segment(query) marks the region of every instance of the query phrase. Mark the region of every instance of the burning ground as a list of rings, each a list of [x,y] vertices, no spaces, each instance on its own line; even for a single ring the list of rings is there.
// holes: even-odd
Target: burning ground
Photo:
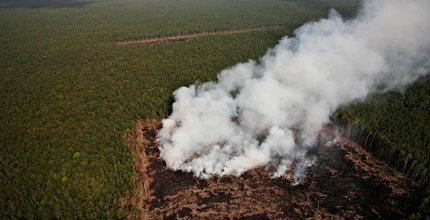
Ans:
[[[192,173],[176,171],[166,168],[165,162],[160,159],[156,135],[161,126],[160,121],[153,121],[147,122],[139,121],[135,135],[129,137],[135,147],[137,155],[136,164],[137,187],[134,192],[127,196],[123,206],[135,206],[139,211],[129,218],[148,219],[297,219],[396,219],[404,217],[407,203],[407,194],[414,186],[402,175],[349,139],[339,136],[332,130],[326,127],[321,130],[318,141],[318,145],[307,153],[317,158],[315,163],[307,169],[303,182],[295,186],[291,177],[292,171],[287,172],[279,178],[271,178],[271,170],[262,167],[248,171],[238,177],[233,176],[213,177],[209,179],[202,179],[194,177]]]

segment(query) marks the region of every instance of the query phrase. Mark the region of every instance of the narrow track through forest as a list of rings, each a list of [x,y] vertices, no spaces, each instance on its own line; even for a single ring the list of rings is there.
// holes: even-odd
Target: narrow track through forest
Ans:
[[[272,25],[256,26],[241,28],[235,28],[223,30],[213,30],[204,32],[200,32],[185,34],[178,34],[167,36],[154,37],[144,38],[146,39],[129,40],[117,42],[118,45],[122,45],[145,44],[154,44],[167,42],[182,41],[198,38],[199,37],[215,35],[222,35],[236,33],[246,32],[267,29],[274,29],[283,27],[288,25],[286,24],[280,24],[276,25]]]

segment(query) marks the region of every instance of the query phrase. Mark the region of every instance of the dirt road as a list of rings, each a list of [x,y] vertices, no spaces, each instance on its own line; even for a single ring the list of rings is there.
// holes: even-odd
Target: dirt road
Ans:
[[[266,29],[272,29],[279,28],[284,26],[286,25],[269,25],[265,26],[252,27],[244,28],[240,28],[228,30],[212,31],[195,33],[191,34],[178,35],[170,36],[158,37],[146,39],[136,40],[132,40],[117,42],[117,44],[122,45],[143,44],[153,44],[166,42],[181,41],[193,39],[204,36],[215,35],[228,34],[244,32],[251,31]]]

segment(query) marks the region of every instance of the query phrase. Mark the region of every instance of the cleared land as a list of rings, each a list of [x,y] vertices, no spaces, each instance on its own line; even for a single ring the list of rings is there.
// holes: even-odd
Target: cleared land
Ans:
[[[162,125],[158,120],[151,121],[139,121],[135,134],[129,137],[136,148],[137,157],[136,166],[137,182],[140,186],[131,194],[127,196],[124,206],[137,207],[140,211],[130,218],[155,219],[161,218],[166,219],[188,218],[209,219],[234,219],[238,218],[253,219],[349,219],[353,218],[376,219],[400,219],[405,217],[409,202],[406,194],[414,187],[400,172],[396,171],[349,139],[341,136],[327,127],[322,128],[319,139],[319,146],[309,153],[318,158],[316,164],[308,168],[304,181],[298,185],[292,185],[291,171],[279,178],[271,178],[267,169],[260,168],[249,171],[239,177],[230,176],[224,177],[215,177],[208,179],[197,179],[190,173],[166,169],[165,163],[159,158],[159,151],[155,138],[157,130]],[[334,137],[338,138],[339,142],[333,142]]]

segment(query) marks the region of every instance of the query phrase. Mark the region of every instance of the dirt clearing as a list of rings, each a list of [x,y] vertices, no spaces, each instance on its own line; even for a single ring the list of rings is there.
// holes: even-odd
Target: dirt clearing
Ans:
[[[308,152],[317,157],[317,162],[307,170],[304,182],[293,186],[290,172],[279,178],[272,178],[268,170],[263,167],[249,171],[239,177],[232,176],[203,179],[195,178],[192,173],[169,170],[163,161],[159,159],[159,152],[156,140],[156,132],[162,126],[158,120],[149,122],[139,122],[137,130],[133,140],[137,153],[136,171],[138,186],[135,192],[127,197],[124,205],[136,207],[139,211],[138,215],[130,218],[147,219],[302,219],[399,219],[405,217],[406,204],[408,204],[406,194],[414,187],[402,174],[389,167],[386,163],[378,159],[351,140],[341,137],[329,128],[323,126],[319,139],[319,146]]]

